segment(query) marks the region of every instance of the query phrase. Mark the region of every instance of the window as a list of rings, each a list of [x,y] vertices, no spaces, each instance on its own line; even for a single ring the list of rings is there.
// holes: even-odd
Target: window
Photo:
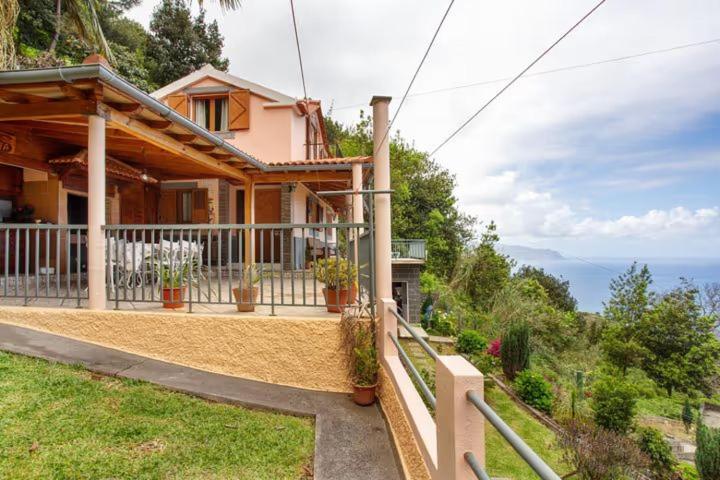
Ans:
[[[192,191],[181,191],[179,197],[181,217],[180,223],[192,223],[192,211],[193,207],[192,202]]]
[[[228,131],[228,100],[227,96],[221,96],[219,97],[209,97],[193,98],[193,120],[199,125],[204,127],[210,131]]]

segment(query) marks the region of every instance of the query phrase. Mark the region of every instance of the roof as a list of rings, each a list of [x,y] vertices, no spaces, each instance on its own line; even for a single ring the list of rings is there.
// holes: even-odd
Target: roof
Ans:
[[[295,105],[297,99],[258,84],[219,70],[215,68],[210,64],[207,64],[201,68],[151,93],[154,98],[159,99],[205,78],[210,77],[231,85],[241,88],[250,90],[250,91],[275,102],[279,102],[283,104]]]
[[[287,165],[296,166],[321,165],[345,165],[357,163],[365,164],[369,164],[373,162],[373,157],[369,156],[357,156],[355,157],[345,157],[327,158],[311,159],[295,160],[284,162],[268,162],[267,166],[289,166]]]
[[[157,183],[157,180],[144,174],[139,170],[110,156],[106,156],[106,172],[114,176],[136,181],[142,181],[146,183]],[[82,149],[76,153],[58,157],[48,160],[48,164],[53,165],[71,165],[83,169],[87,169],[88,163],[88,153],[87,149]]]

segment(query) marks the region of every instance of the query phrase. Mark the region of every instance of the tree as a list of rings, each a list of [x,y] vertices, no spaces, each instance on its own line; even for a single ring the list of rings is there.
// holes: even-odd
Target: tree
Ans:
[[[530,367],[530,329],[527,323],[523,321],[518,321],[510,324],[501,339],[500,355],[503,371],[508,380],[513,381],[518,373]]]
[[[637,395],[635,388],[623,380],[609,376],[605,376],[595,381],[592,387],[592,396],[591,407],[594,413],[594,420],[599,426],[621,434],[626,434],[632,426],[636,411]]]
[[[720,429],[716,428],[711,428],[703,424],[699,418],[696,433],[696,444],[697,448],[695,456],[695,461],[701,480],[715,480],[720,478]]]
[[[627,329],[617,324],[613,324],[607,328],[603,334],[601,346],[604,357],[607,362],[620,370],[625,377],[628,368],[640,366],[642,361],[646,354],[646,350],[632,337],[628,338]]]
[[[165,85],[194,71],[209,63],[219,70],[227,71],[229,61],[221,56],[223,41],[216,22],[206,23],[204,9],[195,19],[191,15],[190,9],[183,0],[164,0],[161,4],[155,8],[150,24],[150,36],[147,52],[148,61],[153,82],[159,85]]]
[[[627,271],[611,281],[610,286],[611,298],[604,306],[604,316],[610,321],[627,328],[631,328],[638,324],[650,303],[651,295],[649,288],[652,282],[652,276],[646,264],[639,268],[635,261]]]
[[[454,192],[456,181],[454,175],[416,148],[398,133],[390,139],[391,185],[394,191],[392,198],[392,238],[416,238],[425,239],[427,244],[427,257],[426,270],[436,275],[443,280],[448,280],[473,234],[474,219],[460,212]],[[327,117],[326,122],[328,141],[338,156],[364,156],[373,154],[371,119],[362,112],[357,123],[345,126]]]
[[[574,420],[565,424],[565,433],[560,439],[560,443],[564,450],[564,457],[567,463],[574,467],[574,471],[562,478],[576,476],[582,480],[616,480],[634,478],[640,478],[637,473],[648,466],[648,460],[635,443],[628,437],[586,422]]]
[[[514,276],[520,278],[536,280],[545,290],[548,296],[550,303],[557,309],[568,312],[574,312],[577,307],[577,300],[570,294],[570,285],[569,281],[554,276],[546,272],[541,268],[527,265],[523,265]]]
[[[669,397],[675,389],[687,393],[697,390],[710,394],[712,377],[718,373],[717,363],[720,358],[720,343],[714,335],[712,319],[702,315],[698,300],[698,289],[687,282],[683,285],[662,296],[653,304],[652,309],[644,314],[637,328],[636,338],[647,352],[642,363],[643,370],[660,386],[665,389]]]
[[[510,280],[510,274],[513,262],[507,257],[497,252],[495,246],[499,239],[495,222],[489,222],[481,236],[479,244],[460,258],[450,283],[451,287],[456,291],[464,293],[476,307],[483,311],[488,311],[493,303],[494,298]]]
[[[710,317],[713,321],[715,328],[720,331],[720,282],[715,282],[711,283],[707,283],[703,286],[700,297],[700,302],[702,310],[704,316]]]
[[[690,404],[689,398],[686,397],[684,402],[682,411],[681,416],[683,423],[685,427],[686,433],[688,433],[694,421],[694,414],[692,408]]]

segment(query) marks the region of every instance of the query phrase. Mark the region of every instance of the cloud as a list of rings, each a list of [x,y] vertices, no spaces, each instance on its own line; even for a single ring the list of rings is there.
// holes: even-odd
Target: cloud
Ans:
[[[487,176],[480,184],[495,184],[495,189],[486,189],[487,194],[474,196],[471,203],[464,203],[463,206],[484,221],[495,220],[503,237],[570,238],[582,239],[603,237],[609,239],[628,237],[658,239],[696,235],[712,235],[720,233],[720,207],[715,206],[695,209],[679,206],[667,209],[653,209],[638,215],[624,215],[613,218],[600,218],[596,215],[588,215],[583,212],[584,208],[579,208],[560,200],[551,191],[541,191],[528,184],[523,183],[516,172],[506,172],[498,176]]]

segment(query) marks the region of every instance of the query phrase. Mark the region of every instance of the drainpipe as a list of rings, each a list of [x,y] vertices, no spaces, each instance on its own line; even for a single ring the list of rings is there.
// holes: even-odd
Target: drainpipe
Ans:
[[[382,312],[380,300],[392,300],[391,243],[391,201],[389,192],[381,194],[375,194],[375,253],[376,297],[378,301],[378,311]],[[389,136],[384,135],[388,127],[388,107],[392,97],[374,96],[370,103],[373,109],[374,180],[374,189],[380,191],[390,190],[390,177]]]
[[[105,245],[102,228],[105,223],[105,200],[106,196],[105,153],[105,134],[106,122],[104,118],[97,115],[89,115],[88,120],[88,220],[87,243],[88,295],[88,307],[92,310],[105,310],[106,303]]]

